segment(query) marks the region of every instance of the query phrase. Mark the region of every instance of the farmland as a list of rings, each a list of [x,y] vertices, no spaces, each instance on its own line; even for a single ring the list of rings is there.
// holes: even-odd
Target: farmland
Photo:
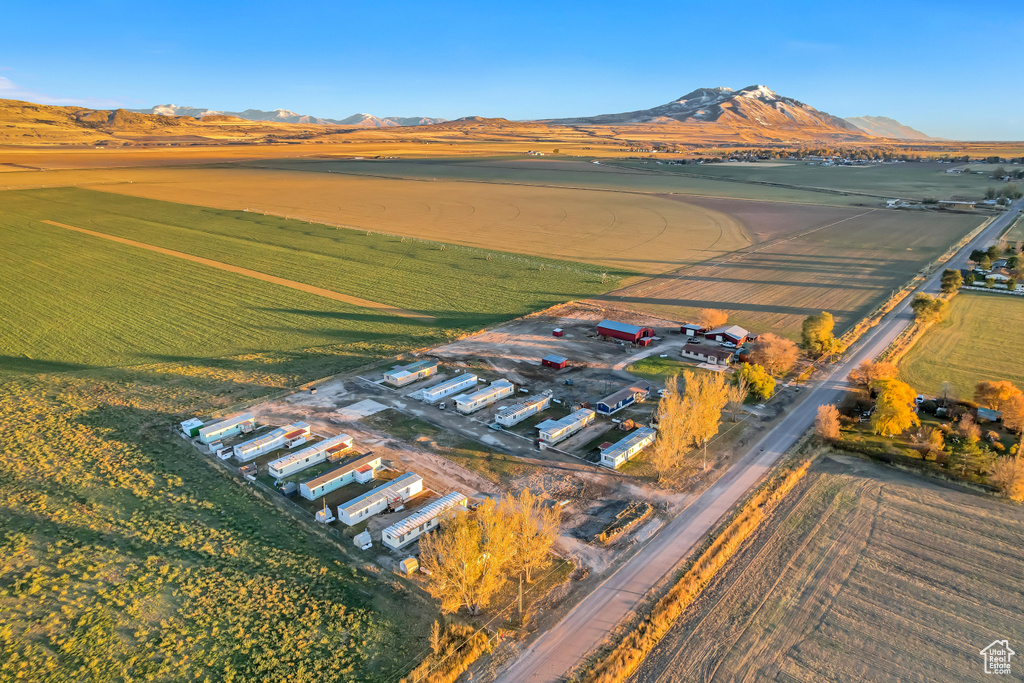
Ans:
[[[1024,298],[976,292],[961,292],[952,300],[949,312],[945,320],[929,329],[921,339],[909,350],[900,363],[900,378],[921,392],[931,395],[942,395],[944,382],[949,382],[960,398],[968,399],[972,397],[976,383],[983,380],[1009,380],[1020,387],[1024,387],[1024,356],[1008,347],[1005,339],[991,333],[992,329],[1024,330]]]
[[[1019,242],[1024,242],[1024,216],[1020,216],[1015,222],[1005,236],[1005,239],[1010,243],[1015,244]]]
[[[831,456],[818,463],[746,546],[725,567],[655,649],[631,680],[641,683],[658,681],[783,679],[796,681],[841,680],[860,681],[897,680],[961,681],[986,679],[978,652],[995,639],[1020,634],[1024,628],[1021,564],[1024,560],[1021,508],[989,497],[949,488],[845,456]]]
[[[763,213],[751,205],[748,230],[765,240],[759,245],[713,263],[661,275],[610,293],[599,298],[684,320],[698,309],[708,307],[728,311],[731,321],[757,331],[770,331],[797,338],[803,318],[826,309],[835,316],[837,333],[852,326],[980,222],[978,218],[966,215],[830,209],[819,225],[796,234],[786,234],[787,216],[774,215],[769,205]]]

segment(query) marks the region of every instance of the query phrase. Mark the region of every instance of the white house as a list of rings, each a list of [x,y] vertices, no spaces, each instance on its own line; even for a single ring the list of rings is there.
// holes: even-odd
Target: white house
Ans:
[[[434,403],[443,398],[451,395],[468,388],[476,386],[478,379],[476,375],[471,373],[465,373],[422,390],[421,395],[421,399],[425,402],[430,403]]]
[[[235,458],[242,462],[247,462],[272,451],[284,447],[292,448],[305,442],[310,433],[310,426],[304,422],[296,422],[296,423],[275,429],[268,433],[237,445],[233,449]]]
[[[546,409],[550,406],[552,397],[550,390],[543,393],[525,401],[520,402],[514,405],[501,408],[498,412],[495,419],[498,424],[506,427],[510,427],[523,421],[529,417]]]
[[[242,413],[202,428],[199,432],[200,441],[204,444],[208,444],[212,442],[231,437],[239,434],[252,432],[255,428],[255,417],[247,413]]]
[[[337,518],[347,525],[351,526],[383,511],[393,502],[402,504],[422,491],[423,485],[422,476],[408,472],[358,497],[338,506],[337,511]]]
[[[578,432],[596,419],[596,413],[590,409],[580,409],[558,420],[547,419],[536,426],[539,431],[539,439],[543,445],[553,445]]]
[[[303,449],[288,454],[269,463],[269,471],[272,476],[278,479],[291,475],[330,459],[352,448],[353,444],[353,438],[346,434],[340,434]]]
[[[615,469],[654,442],[656,435],[656,430],[645,427],[634,431],[621,440],[605,449],[601,449],[601,465]]]
[[[504,379],[494,380],[489,386],[471,393],[456,397],[454,401],[456,407],[459,412],[466,414],[472,413],[515,393],[515,385]]]
[[[681,355],[686,358],[703,362],[712,365],[728,365],[734,357],[735,351],[731,349],[719,348],[713,348],[698,346],[686,346],[681,349]]]
[[[428,360],[421,360],[411,364],[394,368],[383,375],[385,382],[396,387],[401,387],[416,381],[433,375],[437,373],[439,365],[438,361]]]
[[[354,481],[365,483],[373,479],[375,473],[381,466],[381,457],[372,454],[352,459],[314,478],[300,484],[300,494],[308,500],[314,500]]]
[[[460,493],[452,492],[432,502],[408,517],[384,529],[382,533],[382,540],[384,544],[393,549],[399,549],[418,539],[422,535],[437,527],[444,513],[460,507],[465,508],[468,501],[467,497]]]

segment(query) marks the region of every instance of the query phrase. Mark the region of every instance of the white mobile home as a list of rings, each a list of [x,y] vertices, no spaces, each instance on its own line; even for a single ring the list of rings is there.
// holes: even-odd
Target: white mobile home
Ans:
[[[353,438],[346,434],[340,434],[298,451],[290,453],[269,463],[269,471],[272,476],[278,479],[291,475],[325,461],[352,448],[353,444]]]
[[[503,378],[492,382],[489,386],[474,392],[454,398],[455,406],[459,412],[466,414],[474,412],[494,403],[499,400],[515,393],[515,386]]]
[[[615,469],[654,442],[656,435],[656,430],[645,427],[636,430],[621,440],[607,448],[601,450],[601,465]]]
[[[495,419],[498,424],[507,427],[511,427],[544,410],[550,406],[552,397],[550,391],[548,391],[529,400],[521,402],[511,406],[504,407],[499,410]]]
[[[453,378],[422,390],[421,397],[424,402],[430,403],[434,403],[443,398],[451,395],[468,388],[476,386],[478,379],[476,375],[471,373],[464,373]]]
[[[308,500],[314,500],[354,481],[360,481],[364,483],[373,479],[375,471],[381,467],[381,457],[370,454],[346,462],[310,480],[300,484],[300,494]]]
[[[418,539],[422,535],[437,527],[444,513],[454,508],[465,507],[468,501],[467,497],[461,493],[453,492],[439,498],[403,520],[384,529],[382,533],[382,540],[384,544],[393,549],[399,549]]]
[[[403,503],[422,491],[423,485],[421,476],[411,472],[407,472],[393,480],[382,485],[356,498],[338,506],[337,511],[337,518],[348,526],[356,524],[385,510],[392,501]]]
[[[411,364],[394,368],[383,375],[385,382],[396,387],[401,387],[416,381],[433,375],[437,373],[439,365],[438,361],[428,360],[421,360]]]
[[[199,432],[202,427],[202,421],[197,418],[191,418],[180,423],[180,427],[183,434],[184,435],[189,438],[193,438],[199,435]]]
[[[205,444],[231,437],[243,433],[251,433],[255,428],[255,417],[247,413],[242,413],[202,428],[199,432],[200,441]]]
[[[546,420],[537,425],[539,432],[539,439],[543,445],[553,445],[578,432],[596,419],[596,413],[590,409],[580,409],[558,420]]]
[[[284,447],[292,448],[305,442],[310,432],[310,426],[304,422],[298,422],[293,424],[275,429],[268,433],[235,446],[233,450],[235,458],[242,462],[247,462],[272,451]]]

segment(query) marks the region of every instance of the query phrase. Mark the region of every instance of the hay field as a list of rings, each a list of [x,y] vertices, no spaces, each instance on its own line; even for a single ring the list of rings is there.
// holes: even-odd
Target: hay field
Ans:
[[[668,318],[687,319],[696,309],[710,307],[728,311],[730,321],[756,331],[770,331],[797,339],[804,317],[827,309],[835,316],[837,334],[849,328],[979,223],[981,219],[967,215],[862,210],[841,218],[831,213],[817,226],[792,235],[783,235],[713,263],[664,274],[607,294],[600,298],[654,312]],[[770,235],[777,218],[767,214],[758,223],[752,220],[748,230]]]
[[[1024,241],[1024,214],[1018,218],[1005,235],[1004,238],[1009,243],[1016,245],[1016,243]]]
[[[961,398],[968,399],[972,397],[976,383],[983,380],[1009,380],[1019,387],[1024,387],[1024,360],[1015,339],[994,332],[998,330],[1024,330],[1024,298],[979,292],[961,292],[952,301],[946,320],[932,327],[907,353],[898,365],[900,378],[921,392],[931,395],[941,395],[944,383],[949,382]]]
[[[847,456],[832,456],[817,464],[751,541],[726,566],[631,678],[635,683],[754,680],[821,681],[986,681],[979,651],[998,637],[1020,642],[1024,628],[1024,510],[994,498],[950,488]]]
[[[5,367],[30,371],[96,365],[104,366],[187,358],[210,359],[234,354],[330,347],[355,356],[380,357],[431,344],[570,299],[588,296],[613,286],[614,272],[607,283],[581,265],[536,258],[501,256],[488,261],[479,251],[415,242],[251,214],[214,210],[70,188],[0,193],[0,318],[10,323],[0,327],[0,349]],[[360,298],[427,313],[437,320],[410,319],[377,309],[358,306],[45,224],[46,219],[218,260]]]

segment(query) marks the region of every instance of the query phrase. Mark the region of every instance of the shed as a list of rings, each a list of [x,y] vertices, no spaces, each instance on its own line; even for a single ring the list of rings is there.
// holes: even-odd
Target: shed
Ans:
[[[623,388],[597,402],[595,408],[597,412],[606,415],[610,415],[636,402],[642,402],[646,399],[650,392],[650,384],[644,380],[639,380],[632,385]]]
[[[372,537],[368,531],[364,531],[354,536],[353,541],[354,545],[362,550],[369,549],[372,545]]]
[[[730,342],[740,346],[744,342],[749,334],[747,330],[737,325],[732,325],[715,328],[704,333],[706,338],[721,342]]]
[[[542,359],[542,365],[558,369],[562,369],[566,367],[568,362],[568,358],[555,354],[549,354]]]
[[[191,418],[180,423],[181,432],[187,437],[192,438],[198,436],[203,424],[202,421],[197,418]]]
[[[1002,420],[1002,412],[982,407],[977,408],[977,417],[979,421],[996,422]]]
[[[562,328],[556,328],[552,331],[552,335],[555,337],[562,337],[564,336],[564,332]]]
[[[417,558],[410,556],[399,562],[399,573],[405,576],[410,576],[419,570],[419,563]]]
[[[700,325],[692,323],[685,323],[680,326],[680,333],[689,336],[696,336],[704,332],[705,328]]]
[[[638,342],[642,338],[655,336],[655,331],[651,328],[634,325],[606,319],[600,322],[597,327],[597,332],[601,336],[624,340],[634,343]]]

